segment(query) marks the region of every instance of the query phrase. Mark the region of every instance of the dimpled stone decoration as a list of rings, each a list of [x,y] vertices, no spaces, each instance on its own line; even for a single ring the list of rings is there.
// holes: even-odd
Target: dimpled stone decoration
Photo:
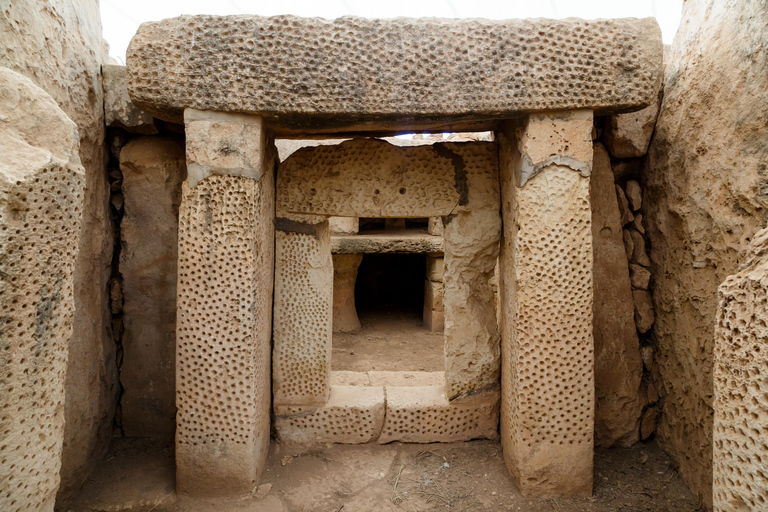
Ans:
[[[602,114],[635,110],[654,102],[662,65],[662,38],[655,19],[567,20],[531,19],[522,20],[372,19],[345,17],[334,20],[288,16],[267,17],[242,15],[234,16],[185,16],[141,24],[127,52],[128,88],[132,101],[141,109],[161,119],[179,122],[184,108],[262,114],[276,129],[314,131],[330,128],[372,130],[408,125],[508,118],[511,113],[571,109],[590,109]]]

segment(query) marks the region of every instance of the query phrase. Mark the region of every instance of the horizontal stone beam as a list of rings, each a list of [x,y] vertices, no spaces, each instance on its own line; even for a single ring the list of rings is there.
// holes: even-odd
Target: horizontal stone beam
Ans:
[[[412,234],[400,232],[395,234],[345,235],[331,235],[331,249],[333,254],[357,254],[380,253],[405,253],[428,254],[443,254],[445,245],[443,237],[419,233]]]
[[[469,126],[480,130],[489,120],[513,117],[525,112],[583,109],[595,110],[598,115],[636,110],[655,101],[662,65],[662,38],[655,19],[567,20],[533,19],[524,20],[370,19],[345,17],[334,20],[288,16],[266,17],[242,15],[238,16],[185,16],[142,24],[130,44],[127,58],[129,94],[136,106],[161,119],[180,123],[184,108],[261,114],[277,133],[369,131],[426,126]]]

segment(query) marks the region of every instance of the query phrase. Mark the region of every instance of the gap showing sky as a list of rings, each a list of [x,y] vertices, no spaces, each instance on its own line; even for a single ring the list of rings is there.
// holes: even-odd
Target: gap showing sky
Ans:
[[[587,19],[637,17],[655,17],[661,27],[664,43],[671,43],[680,21],[683,0],[421,0],[193,0],[101,0],[101,13],[104,36],[110,46],[110,55],[123,64],[128,44],[142,22],[159,20],[186,14],[254,14],[269,16],[285,14],[332,19],[346,15],[354,15],[369,18],[418,17],[509,19],[514,18],[560,18],[577,17]]]

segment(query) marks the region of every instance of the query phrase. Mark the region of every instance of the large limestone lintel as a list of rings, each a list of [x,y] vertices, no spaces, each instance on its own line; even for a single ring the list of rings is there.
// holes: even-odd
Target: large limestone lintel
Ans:
[[[78,156],[79,144],[76,125],[46,92],[18,73],[0,67],[0,111],[4,114],[0,127],[0,310],[2,314],[2,331],[0,338],[0,510],[52,512],[59,484],[65,421],[65,383],[75,307],[74,273],[84,201],[85,173]]]
[[[714,374],[713,492],[714,510],[719,512],[764,510],[768,501],[768,472],[765,465],[768,455],[765,443],[766,419],[768,415],[768,376],[765,371],[768,366],[768,276],[768,230],[762,230],[756,234],[747,253],[747,262],[741,271],[727,278],[720,286],[718,292],[719,302],[715,329]]]
[[[260,180],[242,176],[209,176],[193,187],[183,183],[179,228],[176,359],[177,415],[176,448],[177,488],[180,493],[201,496],[235,495],[250,492],[258,481],[264,465],[270,437],[270,346],[272,315],[274,245],[274,179],[270,169],[272,160],[267,158]],[[257,153],[265,154],[263,146]]]
[[[533,135],[552,141],[559,141],[559,134],[570,133],[567,144],[555,144],[540,154],[555,154],[583,161],[587,154],[591,165],[592,145],[589,135],[592,128],[586,114],[577,112],[547,119],[543,116],[531,116],[516,133],[510,125],[500,133],[501,145],[500,158],[504,228],[500,261],[502,326],[502,380],[501,435],[505,462],[524,495],[551,496],[571,496],[590,495],[592,490],[594,411],[594,366],[592,324],[592,243],[589,180],[580,170],[554,163],[547,166],[522,184],[518,178]]]
[[[211,175],[230,176],[241,176],[259,180],[263,171],[264,148],[266,147],[263,120],[260,116],[223,112],[188,109],[184,111],[188,181],[190,187],[195,187],[202,180]]]
[[[142,25],[132,40],[127,53],[129,91],[135,104],[158,118],[177,122],[185,108],[241,112],[267,116],[278,132],[362,131],[425,126],[452,126],[451,131],[462,131],[460,125],[475,122],[472,132],[488,129],[490,121],[513,117],[515,113],[583,108],[606,113],[636,110],[654,102],[661,71],[663,41],[655,19],[567,20],[531,19],[522,20],[372,19],[345,17],[334,20],[288,16],[183,16]]]
[[[273,393],[275,406],[316,405],[325,403],[329,396],[329,379],[332,342],[334,275],[328,220],[323,216],[285,214],[276,219],[276,236],[275,295],[273,345]]]

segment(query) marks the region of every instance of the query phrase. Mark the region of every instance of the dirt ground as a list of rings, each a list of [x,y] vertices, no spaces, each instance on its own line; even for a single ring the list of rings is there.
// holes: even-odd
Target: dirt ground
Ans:
[[[362,326],[360,331],[353,333],[333,333],[331,366],[333,371],[368,371],[372,370],[387,371],[444,371],[444,336],[442,332],[432,333],[423,327],[421,316],[409,311],[395,308],[387,308],[381,311],[360,312],[359,316]]]
[[[205,502],[176,497],[173,493],[173,460],[171,450],[143,440],[120,440],[111,454],[95,471],[77,502],[62,510],[68,511],[207,512],[358,512],[470,511],[575,512],[652,511],[678,512],[699,510],[699,506],[682,481],[673,464],[653,441],[627,449],[597,450],[595,457],[594,497],[578,499],[534,499],[522,497],[509,476],[502,459],[500,444],[490,441],[446,444],[332,445],[310,449],[273,444],[261,483],[252,496],[238,500]]]

